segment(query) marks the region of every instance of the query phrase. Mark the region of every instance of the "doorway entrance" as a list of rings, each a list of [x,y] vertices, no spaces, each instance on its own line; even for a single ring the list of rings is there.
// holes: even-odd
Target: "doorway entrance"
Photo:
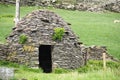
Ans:
[[[52,72],[52,64],[51,55],[52,49],[52,45],[40,45],[39,48],[39,67],[43,69],[43,72],[48,73]]]

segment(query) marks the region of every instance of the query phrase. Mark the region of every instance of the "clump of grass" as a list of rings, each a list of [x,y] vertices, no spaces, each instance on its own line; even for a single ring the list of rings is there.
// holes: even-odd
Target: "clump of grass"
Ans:
[[[19,43],[21,44],[25,44],[28,38],[27,37],[25,34],[21,34],[19,38]]]
[[[0,66],[4,66],[9,67],[19,68],[19,64],[10,62],[8,61],[1,61],[0,59]]]
[[[90,60],[92,61],[88,61],[87,65],[84,66],[77,69],[78,72],[81,73],[85,73],[91,71],[97,70],[101,70],[102,68],[102,61],[96,61]]]
[[[61,41],[63,37],[65,30],[66,29],[62,28],[56,27],[58,28],[54,28],[54,33],[52,37],[53,37],[53,40],[60,40]]]
[[[110,62],[107,62],[106,66],[112,69],[120,69],[120,63],[116,62],[108,61]]]

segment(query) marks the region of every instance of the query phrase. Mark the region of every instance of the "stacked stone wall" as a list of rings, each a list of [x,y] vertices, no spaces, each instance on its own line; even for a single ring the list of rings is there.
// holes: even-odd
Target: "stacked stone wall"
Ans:
[[[10,50],[8,46],[9,45],[0,44],[0,60],[7,60],[7,57]]]
[[[70,10],[75,10],[84,11],[99,12],[105,12],[103,11],[107,10],[115,12],[120,12],[120,0],[54,0],[56,1],[52,0],[25,0],[27,1],[21,0],[20,4],[24,6],[24,5],[33,6],[40,6],[44,7],[51,6],[58,8]],[[15,4],[15,0],[0,0],[0,2],[4,3]]]

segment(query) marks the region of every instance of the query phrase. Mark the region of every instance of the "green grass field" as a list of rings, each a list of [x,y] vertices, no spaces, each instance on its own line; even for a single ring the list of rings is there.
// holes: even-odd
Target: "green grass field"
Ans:
[[[71,27],[76,34],[80,37],[80,41],[82,41],[85,45],[89,46],[91,45],[95,45],[106,46],[108,50],[108,52],[119,59],[120,59],[120,36],[119,38],[120,32],[120,23],[114,23],[113,21],[117,19],[120,19],[120,14],[118,13],[114,13],[110,12],[102,13],[89,12],[75,11],[61,10],[63,9],[46,8],[48,9],[55,12],[61,16],[65,21],[70,23],[72,24]],[[15,7],[10,5],[2,5],[1,3],[0,8],[0,43],[5,43],[5,37],[7,37],[11,31],[11,28],[14,27],[14,22],[13,22],[15,11]],[[34,10],[42,9],[44,8],[32,7],[21,7],[21,17],[22,17]]]

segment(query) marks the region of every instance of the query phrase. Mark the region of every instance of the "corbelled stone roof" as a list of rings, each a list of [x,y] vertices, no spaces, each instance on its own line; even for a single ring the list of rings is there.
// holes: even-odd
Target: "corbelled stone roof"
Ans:
[[[63,19],[53,12],[48,11],[44,11],[38,10],[39,11],[35,11],[25,16],[18,24],[14,29],[13,27],[13,31],[11,35],[10,36],[9,38],[8,36],[8,41],[11,42],[17,43],[18,41],[18,37],[22,34],[24,33],[25,34],[29,37],[29,41],[27,42],[42,42],[42,41],[46,43],[48,42],[46,41],[51,42],[53,42],[52,37],[54,28],[57,27],[62,27],[64,28],[66,32],[65,33],[67,34],[67,38],[69,35],[69,38],[76,38],[75,34],[73,33],[68,25]]]
[[[36,66],[36,64],[39,64],[38,58],[40,57],[38,56],[39,50],[39,46],[42,45],[53,45],[54,47],[51,54],[52,56],[52,64],[54,64],[54,63],[58,65],[58,67],[64,68],[68,68],[72,69],[77,68],[83,65],[84,64],[83,57],[81,52],[80,43],[78,39],[71,29],[70,28],[67,22],[66,22],[59,16],[53,12],[45,10],[46,11],[40,10],[36,11],[35,11],[27,15],[21,20],[19,22],[13,29],[13,31],[7,39],[8,43],[9,44],[12,51],[13,52],[10,52],[15,54],[14,57],[10,57],[9,59],[14,61],[17,62],[25,64],[27,63],[30,66]],[[65,29],[65,33],[62,40],[60,41],[56,41],[52,39],[52,35],[54,34],[54,28],[57,28],[55,27],[60,27]],[[25,34],[28,38],[26,43],[24,44],[20,44],[19,42],[19,38],[21,34]],[[23,49],[27,47],[24,46],[32,46],[33,51],[26,51]]]

